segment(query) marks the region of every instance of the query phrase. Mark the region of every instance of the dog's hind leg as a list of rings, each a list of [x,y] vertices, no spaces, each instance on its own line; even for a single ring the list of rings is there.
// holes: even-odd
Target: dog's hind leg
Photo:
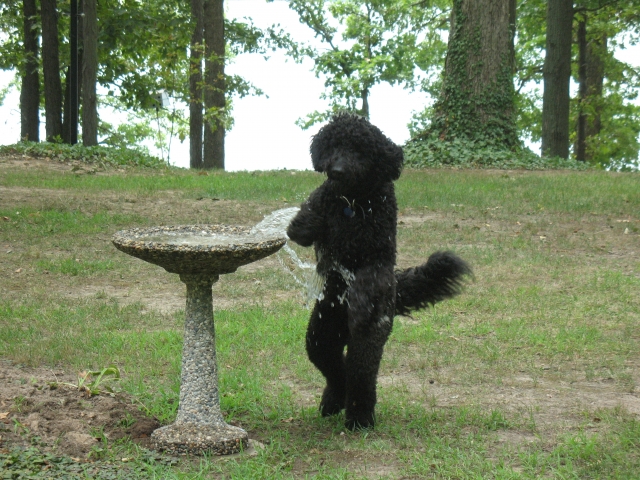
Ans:
[[[351,430],[358,428],[369,428],[375,425],[375,407],[377,399],[376,390],[377,377],[380,363],[383,353],[384,345],[392,329],[392,319],[387,317],[363,334],[353,335],[347,347],[346,362],[346,383],[347,387],[346,402],[346,427]]]
[[[346,317],[346,306],[324,299],[323,301],[317,302],[311,316],[306,337],[306,347],[309,358],[325,377],[327,383],[325,387],[320,405],[320,411],[323,416],[333,415],[338,413],[345,408],[346,384],[346,373],[344,355],[344,348],[348,340],[349,334]]]

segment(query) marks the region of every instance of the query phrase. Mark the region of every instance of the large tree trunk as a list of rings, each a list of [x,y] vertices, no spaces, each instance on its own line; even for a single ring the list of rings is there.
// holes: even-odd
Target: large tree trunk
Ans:
[[[206,124],[204,130],[204,149],[203,168],[208,169],[217,168],[224,169],[224,146],[225,132],[224,119],[226,114],[225,81],[224,69],[225,55],[224,16],[223,0],[204,0],[204,12],[205,24],[204,28],[205,46],[205,75],[204,98]]]
[[[57,137],[62,138],[62,92],[60,76],[60,70],[58,40],[58,16],[56,6],[56,0],[41,0],[42,38],[42,49],[44,84],[46,131],[46,137],[47,141],[52,141]]]
[[[39,142],[39,114],[40,86],[38,68],[38,33],[36,28],[37,22],[36,18],[37,14],[36,0],[23,0],[24,52],[25,56],[24,71],[22,75],[22,81],[20,97],[21,125],[21,140]]]
[[[192,35],[190,47],[190,74],[189,78],[190,98],[190,168],[199,169],[203,168],[203,96],[202,91],[203,69],[202,61],[203,59],[204,37],[204,4],[203,0],[191,0],[191,19],[194,30]]]
[[[589,40],[587,34],[587,19],[585,15],[579,22],[577,35],[579,55],[579,109],[577,127],[577,136],[575,146],[576,159],[580,161],[589,161],[592,157],[589,147],[589,139],[599,134],[601,129],[602,96],[604,79],[604,61],[607,50],[607,37],[605,33],[596,34]]]
[[[83,40],[82,59],[82,138],[84,146],[93,146],[98,144],[97,135],[98,123],[96,90],[98,59],[97,42],[98,37],[97,14],[97,0],[83,0],[83,9],[82,36]]]
[[[555,157],[568,158],[569,152],[569,123],[571,59],[573,8],[572,0],[549,0],[547,6],[547,13],[546,54],[543,69],[544,86],[543,97],[542,132],[542,155],[546,157]]]
[[[515,0],[454,0],[451,21],[451,26],[441,94],[435,107],[432,129],[443,140],[462,138],[470,140],[483,140],[510,148],[518,143],[514,112],[514,93],[513,82],[514,60]]]

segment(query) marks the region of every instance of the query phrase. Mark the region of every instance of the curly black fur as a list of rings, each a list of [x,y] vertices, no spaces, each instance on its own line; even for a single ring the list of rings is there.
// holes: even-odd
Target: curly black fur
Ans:
[[[400,176],[403,160],[402,150],[364,118],[350,114],[338,114],[314,136],[310,150],[314,169],[327,175],[327,180],[311,194],[287,229],[288,238],[303,246],[314,246],[318,263],[317,271],[325,280],[322,300],[317,301],[312,312],[306,336],[306,347],[310,359],[326,378],[327,383],[320,405],[322,415],[335,414],[346,408],[346,426],[351,429],[372,427],[375,423],[376,381],[384,346],[391,331],[394,315],[408,313],[460,293],[464,276],[471,273],[470,267],[451,252],[435,252],[424,265],[395,273],[397,208],[393,182]]]

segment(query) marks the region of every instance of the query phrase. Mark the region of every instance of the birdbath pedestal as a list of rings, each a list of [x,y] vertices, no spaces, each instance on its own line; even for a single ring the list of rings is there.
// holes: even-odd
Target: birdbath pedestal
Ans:
[[[284,245],[286,238],[269,237],[253,232],[250,228],[222,225],[192,225],[186,226],[138,228],[117,232],[112,239],[115,247],[128,254],[162,267],[171,273],[177,273],[186,285],[186,303],[179,406],[175,423],[155,430],[151,436],[152,442],[157,449],[173,454],[209,454],[222,455],[240,452],[248,446],[248,434],[243,429],[226,424],[220,411],[213,311],[212,286],[218,279],[220,274],[232,273],[240,266],[256,261],[274,253]]]

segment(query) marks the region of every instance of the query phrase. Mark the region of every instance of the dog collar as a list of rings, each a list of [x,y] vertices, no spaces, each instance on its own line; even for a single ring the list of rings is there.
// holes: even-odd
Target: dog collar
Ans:
[[[344,196],[339,197],[341,198],[347,202],[347,208],[346,206],[343,210],[343,214],[347,217],[352,219],[355,215],[355,208],[356,204],[355,203],[355,199],[351,202]]]

